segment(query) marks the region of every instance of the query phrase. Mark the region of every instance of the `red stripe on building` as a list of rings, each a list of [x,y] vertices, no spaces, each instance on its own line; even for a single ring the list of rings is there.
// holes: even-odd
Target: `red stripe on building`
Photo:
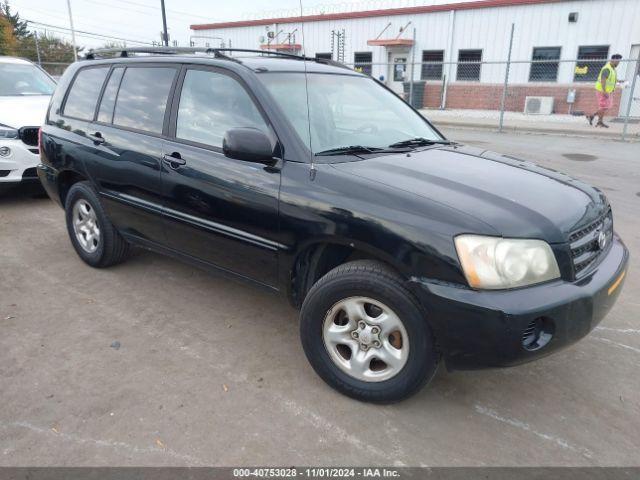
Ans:
[[[408,7],[362,11],[287,17],[251,20],[190,25],[191,30],[202,30],[219,29],[239,27],[260,26],[275,24],[353,19],[386,16],[421,14],[427,13],[457,10],[470,10],[497,7],[530,5],[566,2],[573,0],[482,0],[474,2],[471,1],[438,5]]]

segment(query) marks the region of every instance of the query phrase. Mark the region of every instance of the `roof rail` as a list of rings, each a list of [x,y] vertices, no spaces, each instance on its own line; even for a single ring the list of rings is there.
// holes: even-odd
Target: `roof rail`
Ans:
[[[198,47],[128,47],[124,48],[111,48],[90,50],[85,57],[87,59],[94,59],[98,56],[102,56],[106,54],[117,54],[121,57],[127,57],[131,54],[141,53],[146,54],[191,54],[198,53],[213,54],[217,56],[225,57],[219,52],[236,52],[259,53],[267,55],[273,55],[303,60],[303,59],[310,60],[310,58],[298,55],[267,50],[244,49],[232,48]]]
[[[152,54],[168,55],[177,54],[193,54],[197,53],[212,54],[217,58],[237,61],[237,60],[220,52],[260,53],[264,55],[268,55],[306,61],[312,61],[349,69],[349,67],[333,60],[325,59],[321,59],[288,53],[277,52],[268,50],[247,49],[235,48],[193,47],[129,47],[123,48],[92,49],[85,55],[85,59],[92,60],[105,55],[114,54],[117,56],[126,58],[135,53]]]

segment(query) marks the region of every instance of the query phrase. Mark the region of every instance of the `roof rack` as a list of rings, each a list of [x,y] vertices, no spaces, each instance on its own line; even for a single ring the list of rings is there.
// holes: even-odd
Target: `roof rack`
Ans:
[[[92,60],[110,54],[125,58],[138,53],[168,55],[201,53],[214,55],[214,57],[235,61],[239,61],[220,52],[258,53],[262,55],[268,55],[304,61],[312,61],[348,69],[350,68],[333,60],[310,57],[288,53],[279,52],[267,50],[247,49],[234,48],[190,47],[129,47],[125,48],[112,48],[91,50],[85,55],[85,59]]]

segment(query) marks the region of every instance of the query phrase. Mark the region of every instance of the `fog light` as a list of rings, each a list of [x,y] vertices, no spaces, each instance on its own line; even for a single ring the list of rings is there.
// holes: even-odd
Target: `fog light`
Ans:
[[[552,337],[554,332],[554,323],[550,318],[544,317],[538,317],[529,323],[522,333],[522,345],[525,350],[534,351],[541,349],[548,344]]]
[[[2,146],[1,148],[0,146],[0,156],[5,157],[7,157],[11,155],[11,150],[10,148],[6,146]]]

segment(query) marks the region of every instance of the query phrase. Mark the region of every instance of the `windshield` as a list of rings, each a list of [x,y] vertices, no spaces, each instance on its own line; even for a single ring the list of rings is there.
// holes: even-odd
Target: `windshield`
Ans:
[[[437,141],[442,139],[421,116],[415,113],[407,104],[394,94],[378,85],[375,81],[365,76],[313,73],[308,74],[309,113],[307,118],[305,83],[302,78],[303,73],[262,73],[260,78],[278,103],[301,138],[309,145],[314,153],[356,145],[377,148],[385,148],[395,143],[417,138]]]
[[[27,64],[0,63],[0,96],[52,95],[56,85],[55,82],[40,69],[34,65]]]

